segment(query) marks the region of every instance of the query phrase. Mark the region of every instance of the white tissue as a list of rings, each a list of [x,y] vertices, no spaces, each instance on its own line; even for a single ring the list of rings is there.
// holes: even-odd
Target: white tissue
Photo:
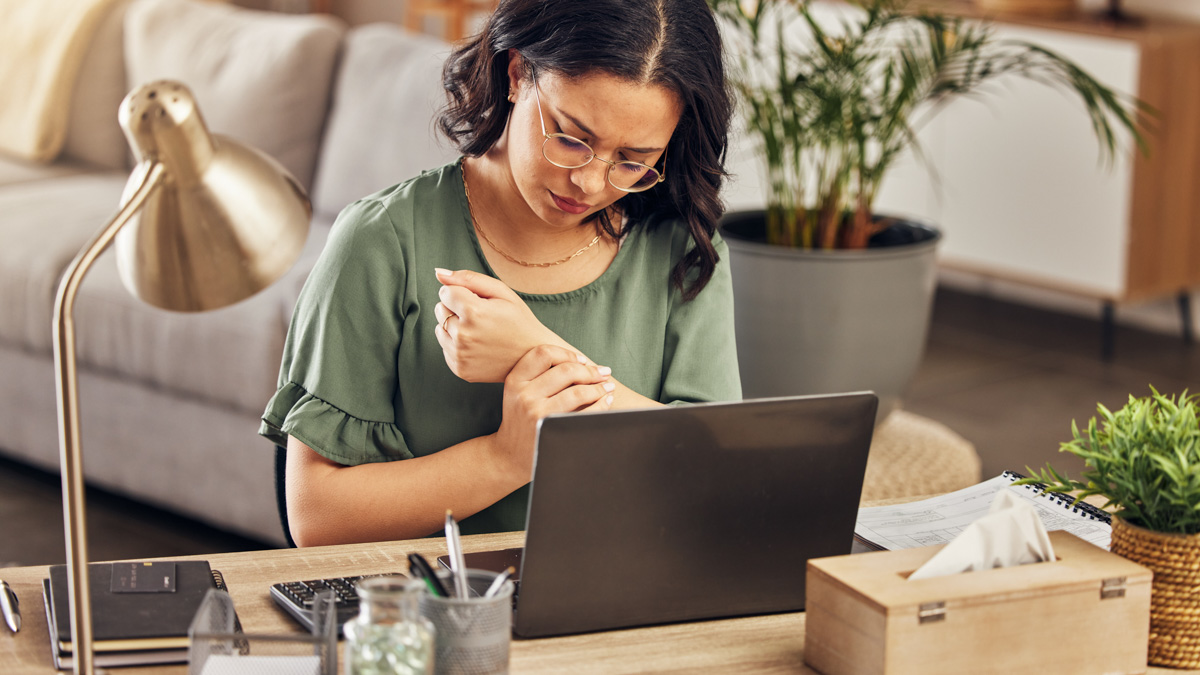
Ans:
[[[910,580],[934,577],[972,571],[1055,560],[1053,548],[1046,530],[1033,506],[1004,489],[993,499],[987,515],[975,521],[946,546],[911,575]]]

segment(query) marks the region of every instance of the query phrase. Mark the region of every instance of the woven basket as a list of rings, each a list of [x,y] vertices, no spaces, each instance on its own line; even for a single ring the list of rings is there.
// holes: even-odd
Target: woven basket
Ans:
[[[1154,532],[1128,523],[1120,518],[1114,518],[1111,551],[1152,570],[1151,619],[1148,657],[1150,664],[1180,668],[1200,669],[1200,535],[1183,535]]]
[[[893,412],[875,430],[867,463],[861,499],[866,502],[932,495],[955,491],[980,482],[980,459],[974,445],[941,423],[900,409]]]

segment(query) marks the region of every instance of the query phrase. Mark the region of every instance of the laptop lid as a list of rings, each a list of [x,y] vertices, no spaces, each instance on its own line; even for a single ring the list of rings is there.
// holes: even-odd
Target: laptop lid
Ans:
[[[689,620],[800,610],[804,607],[806,560],[849,553],[878,400],[869,393],[779,398],[626,411],[549,416],[540,422],[514,633],[527,638]]]

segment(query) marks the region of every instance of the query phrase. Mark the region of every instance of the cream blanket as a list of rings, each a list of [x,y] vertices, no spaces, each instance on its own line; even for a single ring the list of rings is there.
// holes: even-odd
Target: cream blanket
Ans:
[[[52,161],[62,149],[69,119],[70,97],[85,53],[97,28],[106,14],[119,0],[0,0],[0,151],[24,159],[43,162]]]

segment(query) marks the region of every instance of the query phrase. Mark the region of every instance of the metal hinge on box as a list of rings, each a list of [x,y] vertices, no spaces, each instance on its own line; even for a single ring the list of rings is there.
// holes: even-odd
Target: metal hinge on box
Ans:
[[[1126,591],[1126,577],[1115,577],[1102,580],[1100,595],[1101,599],[1121,598],[1125,597]]]
[[[918,616],[919,624],[923,624],[945,620],[945,601],[938,601],[936,602],[922,603],[919,607]]]

